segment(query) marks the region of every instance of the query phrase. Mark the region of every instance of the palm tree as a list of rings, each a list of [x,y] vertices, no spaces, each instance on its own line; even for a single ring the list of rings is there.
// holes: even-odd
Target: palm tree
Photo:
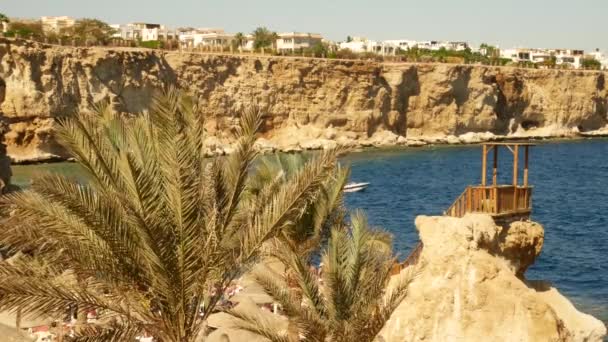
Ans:
[[[82,184],[59,175],[49,175],[35,181],[29,190],[9,195],[5,200],[15,210],[0,228],[0,244],[10,246],[12,252],[28,251],[11,263],[0,263],[0,310],[22,311],[35,315],[63,315],[67,308],[77,308],[80,315],[95,309],[99,315],[98,324],[81,324],[74,340],[95,341],[129,341],[146,331],[161,341],[187,342],[204,340],[206,335],[205,322],[230,282],[257,260],[262,245],[298,221],[321,193],[322,187],[336,171],[336,151],[326,151],[307,163],[286,182],[275,186],[263,204],[246,200],[253,161],[256,156],[254,149],[255,135],[260,123],[259,111],[247,111],[241,119],[233,154],[225,158],[207,159],[204,150],[204,122],[193,99],[172,89],[155,98],[150,111],[134,118],[118,115],[109,105],[96,105],[93,114],[82,113],[62,121],[58,130],[59,138],[88,174],[90,182]],[[260,187],[261,192],[268,193],[267,187]],[[199,309],[204,302],[205,312]]]
[[[240,32],[239,32],[235,34],[233,42],[233,47],[238,50],[240,50],[242,47],[245,40],[245,36]]]
[[[310,204],[307,211],[301,216],[300,220],[283,231],[276,237],[275,246],[279,250],[288,249],[302,258],[306,258],[318,249],[322,239],[327,236],[328,229],[335,224],[343,221],[345,215],[342,190],[348,179],[350,172],[349,168],[337,167],[334,174],[322,186],[319,194],[314,203]],[[287,182],[305,166],[307,159],[302,155],[292,155],[279,154],[263,158],[255,167],[256,171],[252,177],[249,189],[250,199],[255,202],[263,203],[276,189]],[[271,256],[274,252],[271,248],[270,252]]]
[[[412,269],[399,275],[399,280],[390,285],[391,273],[395,260],[392,254],[390,237],[386,233],[369,229],[365,216],[357,211],[351,218],[351,223],[349,227],[337,225],[332,228],[331,236],[322,256],[323,265],[320,284],[302,257],[287,251],[279,257],[285,266],[295,274],[295,287],[291,287],[294,282],[269,270],[255,272],[254,277],[268,295],[281,304],[289,321],[288,331],[281,330],[281,325],[257,315],[237,310],[229,311],[238,320],[237,327],[258,334],[274,342],[317,341],[332,341],[340,342],[353,341],[370,342],[374,340],[394,311],[407,294],[407,288],[413,277]]]
[[[252,33],[254,40],[253,46],[255,50],[274,46],[274,40],[276,37],[276,33],[271,31],[265,27],[257,27]]]

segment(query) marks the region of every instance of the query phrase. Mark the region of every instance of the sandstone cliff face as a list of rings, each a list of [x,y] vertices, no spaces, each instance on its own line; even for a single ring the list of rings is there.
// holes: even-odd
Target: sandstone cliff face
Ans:
[[[0,193],[3,193],[9,190],[10,185],[10,181],[12,174],[10,166],[10,159],[7,154],[6,145],[2,142],[2,138],[8,130],[8,125],[4,122],[0,120]],[[0,105],[4,102],[6,90],[6,86],[4,81],[0,80]],[[0,117],[2,117],[1,112],[0,113]]]
[[[227,144],[240,109],[255,102],[266,109],[265,140],[260,143],[269,149],[317,148],[337,143],[350,145],[415,144],[425,141],[459,142],[472,140],[456,136],[484,132],[483,140],[512,133],[521,134],[535,129],[551,135],[577,130],[588,131],[603,128],[607,123],[608,94],[605,84],[605,74],[601,72],[542,70],[437,64],[385,64],[377,62],[247,56],[231,56],[160,52],[149,50],[52,47],[16,40],[0,40],[0,77],[7,83],[6,100],[1,108],[10,126],[6,139],[10,155],[15,159],[51,158],[62,154],[52,135],[55,118],[85,109],[93,102],[108,99],[122,112],[137,113],[148,109],[153,91],[169,84],[176,84],[199,95],[208,118],[208,130],[218,138],[210,144]]]
[[[544,240],[544,231],[541,225],[531,222],[516,222],[507,227],[497,226],[490,216],[469,214],[463,218],[441,217],[417,217],[416,224],[424,247],[419,260],[420,274],[410,286],[409,295],[394,313],[381,334],[385,341],[601,341],[606,334],[606,328],[601,321],[577,311],[570,302],[546,282],[526,280],[522,275],[540,253]]]

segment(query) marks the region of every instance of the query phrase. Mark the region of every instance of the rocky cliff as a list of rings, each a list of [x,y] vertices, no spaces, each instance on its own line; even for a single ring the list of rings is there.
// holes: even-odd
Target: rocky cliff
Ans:
[[[208,129],[216,138],[209,141],[210,148],[220,153],[229,141],[239,110],[255,102],[267,110],[264,137],[259,143],[263,149],[296,149],[319,148],[337,143],[350,145],[421,144],[428,142],[469,142],[509,135],[556,135],[602,129],[607,123],[607,95],[604,72],[541,70],[441,64],[394,64],[365,61],[199,54],[146,50],[54,47],[18,40],[2,39],[0,43],[0,77],[6,84],[6,100],[1,107],[10,130],[6,137],[9,154],[16,160],[31,160],[62,157],[61,150],[53,140],[53,125],[55,118],[85,109],[92,103],[108,98],[122,112],[137,113],[147,109],[155,90],[169,84],[177,84],[199,96],[208,119]]]
[[[12,174],[10,166],[10,159],[7,154],[7,150],[6,146],[3,142],[3,138],[5,134],[9,129],[8,125],[4,122],[0,120],[0,194],[8,191],[10,187],[10,182]],[[6,91],[6,86],[3,80],[0,79],[0,105],[4,102]],[[0,111],[0,117],[2,117],[2,113]]]
[[[463,218],[419,216],[416,220],[416,226],[424,246],[418,262],[421,272],[410,286],[408,296],[393,314],[382,334],[384,341],[587,341],[601,341],[606,334],[606,328],[602,322],[589,315],[580,312],[548,282],[525,279],[525,271],[534,261],[541,251],[544,240],[544,228],[535,222],[520,221],[503,226],[497,226],[490,216],[469,214]]]

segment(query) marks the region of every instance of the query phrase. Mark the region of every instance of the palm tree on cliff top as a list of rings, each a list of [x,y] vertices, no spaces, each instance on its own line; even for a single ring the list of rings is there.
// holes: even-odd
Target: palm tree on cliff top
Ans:
[[[77,308],[80,317],[94,309],[99,316],[96,324],[77,324],[75,340],[98,341],[131,341],[145,331],[161,341],[187,342],[205,340],[205,322],[230,282],[260,255],[261,246],[300,220],[311,203],[316,201],[324,184],[332,179],[336,171],[336,151],[326,151],[309,161],[287,181],[273,185],[272,192],[264,185],[259,190],[267,196],[265,202],[247,200],[253,160],[256,156],[254,141],[260,118],[259,111],[249,111],[241,117],[234,153],[225,158],[207,159],[203,149],[204,122],[193,100],[174,89],[155,99],[150,111],[135,118],[126,118],[116,113],[108,106],[97,106],[93,114],[81,113],[60,123],[58,137],[90,177],[89,183],[83,184],[59,175],[48,175],[34,181],[29,190],[7,196],[6,202],[15,209],[0,230],[0,243],[11,247],[13,252],[27,250],[26,254],[0,264],[0,310],[18,310],[35,315],[63,316],[67,308]],[[202,315],[199,309],[203,302],[206,308]]]

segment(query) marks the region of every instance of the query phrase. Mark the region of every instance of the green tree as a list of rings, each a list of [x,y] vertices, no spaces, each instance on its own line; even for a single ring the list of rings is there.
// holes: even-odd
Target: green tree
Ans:
[[[93,114],[81,113],[60,122],[58,137],[87,173],[89,180],[85,185],[60,175],[49,175],[35,181],[29,190],[9,195],[5,200],[14,208],[14,215],[1,225],[0,242],[15,252],[28,249],[28,254],[15,259],[12,263],[0,262],[0,310],[21,310],[38,315],[64,314],[66,307],[77,307],[79,313],[97,309],[100,324],[82,324],[76,330],[77,336],[95,336],[95,341],[132,341],[146,330],[161,341],[188,342],[204,339],[206,322],[231,280],[239,276],[259,255],[261,246],[300,220],[337,170],[336,151],[325,151],[308,162],[284,183],[261,186],[257,190],[266,196],[264,202],[250,200],[249,185],[256,172],[251,168],[256,154],[254,147],[255,136],[261,117],[258,111],[248,111],[241,117],[233,153],[225,158],[206,158],[204,148],[204,121],[194,100],[175,90],[169,90],[165,95],[156,97],[149,112],[134,118],[124,117],[106,105],[96,106]],[[206,311],[202,314],[199,309],[203,303]]]
[[[277,35],[275,32],[272,32],[265,27],[259,27],[254,30],[252,34],[254,38],[254,49],[258,49],[272,47],[274,45]]]
[[[555,68],[557,63],[557,57],[553,55],[549,57],[550,58],[546,60],[542,63],[547,67],[550,68]]]
[[[232,42],[232,44],[234,49],[237,49],[243,46],[243,42],[244,43],[246,39],[243,33],[239,32],[237,33],[236,33]]]
[[[346,41],[348,43],[353,41],[352,37],[351,36],[347,36]]]
[[[395,260],[390,247],[391,243],[390,238],[386,233],[369,229],[365,216],[357,211],[351,218],[351,224],[347,227],[336,225],[332,228],[330,238],[322,256],[323,267],[321,277],[323,286],[318,284],[316,276],[304,259],[286,249],[278,256],[294,279],[289,279],[270,270],[257,271],[253,276],[268,295],[281,304],[290,325],[287,331],[282,330],[281,325],[270,322],[262,316],[237,310],[229,312],[238,319],[238,328],[258,334],[274,342],[319,341],[345,342],[350,341],[370,342],[374,340],[394,311],[405,297],[414,273],[411,269],[400,274],[397,282],[389,287],[391,273]]]
[[[106,44],[114,33],[114,30],[106,23],[97,19],[84,18],[77,21],[74,26],[66,30],[66,34],[67,34],[83,42],[91,44],[97,44],[101,45]]]
[[[485,54],[484,55],[488,57],[495,58],[499,57],[498,49],[494,46],[490,45],[486,43],[482,43],[479,48],[485,50]]]
[[[5,35],[11,37],[17,36],[23,38],[30,38],[39,39],[45,36],[43,30],[41,21],[25,22],[27,21],[11,21],[9,25],[8,29]]]
[[[602,66],[600,61],[597,60],[591,57],[586,57],[581,60],[581,67],[585,69],[592,70],[600,70]]]
[[[328,45],[320,42],[307,49],[307,51],[304,51],[308,54],[312,54],[315,57],[324,57],[328,55],[329,50]]]

